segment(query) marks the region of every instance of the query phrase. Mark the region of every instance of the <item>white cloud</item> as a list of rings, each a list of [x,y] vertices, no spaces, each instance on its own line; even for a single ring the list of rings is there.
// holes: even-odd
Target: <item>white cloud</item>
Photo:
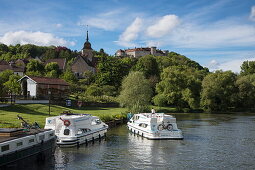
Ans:
[[[134,46],[134,42],[133,44],[132,41],[136,40],[138,36],[138,34],[141,30],[142,24],[142,19],[137,17],[126,29],[119,37],[119,40],[117,42],[118,44],[123,46],[128,47]]]
[[[149,26],[147,29],[147,35],[151,37],[158,38],[159,38],[171,32],[180,22],[177,16],[175,15],[165,15],[160,19],[153,25]]]
[[[202,25],[198,23],[191,23],[190,21],[186,21],[175,30],[173,32],[171,35],[166,36],[166,38],[161,40],[166,44],[170,44],[180,48],[208,48],[206,49],[219,48],[241,46],[255,46],[255,27],[251,25],[243,24],[237,22],[233,20],[229,19],[230,20],[223,20],[219,22],[210,23],[210,27],[207,25]]]
[[[72,46],[76,44],[73,42],[67,41],[61,38],[56,37],[53,35],[49,33],[39,32],[32,32],[22,31],[18,31],[16,32],[9,32],[5,33],[1,38],[0,36],[0,42],[8,45],[13,44],[11,45],[19,44],[23,45],[24,44],[32,44],[44,46],[56,45],[65,46]]]
[[[122,12],[126,11],[123,9],[117,9],[119,10],[108,11],[110,12],[99,13],[95,15],[92,16],[94,17],[85,16],[81,17],[79,23],[78,21],[78,25],[88,25],[91,27],[93,27],[101,29],[108,31],[112,31],[117,29],[122,26],[124,21],[125,23],[126,19],[127,15],[126,15]],[[124,14],[125,16],[123,16]]]
[[[246,61],[255,61],[255,58],[249,58],[245,59],[235,59],[228,61],[220,63],[218,61],[214,60],[211,61],[208,67],[210,71],[214,71],[219,70],[227,71],[230,70],[236,73],[240,73],[241,69],[242,68],[240,68],[243,62]],[[211,68],[210,66],[211,64]],[[212,64],[213,63],[215,64]]]
[[[250,15],[250,19],[253,21],[255,21],[255,6],[252,6]]]

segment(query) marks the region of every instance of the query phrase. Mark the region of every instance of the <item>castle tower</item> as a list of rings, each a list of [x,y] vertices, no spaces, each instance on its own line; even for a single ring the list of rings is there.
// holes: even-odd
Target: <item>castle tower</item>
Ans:
[[[156,47],[151,47],[151,55],[156,55]]]

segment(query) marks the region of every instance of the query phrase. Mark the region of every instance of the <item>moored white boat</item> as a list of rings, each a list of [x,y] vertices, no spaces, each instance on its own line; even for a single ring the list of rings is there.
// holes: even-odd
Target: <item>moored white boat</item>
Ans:
[[[55,130],[55,133],[57,137],[57,145],[61,147],[69,147],[89,142],[89,141],[93,141],[96,139],[100,139],[105,136],[108,128],[108,125],[101,121],[98,117],[90,115],[91,114],[73,114],[67,113],[59,116],[51,117],[46,118],[45,130],[46,129],[51,129]]]
[[[183,139],[182,131],[177,127],[176,120],[173,116],[164,114],[165,113],[140,113],[138,114],[134,114],[132,118],[128,121],[127,125],[129,130],[134,133],[147,138],[150,139]]]
[[[11,165],[15,164],[20,161],[23,163],[27,160],[34,161],[32,160],[37,160],[42,161],[46,159],[51,157],[55,150],[56,141],[56,137],[54,133],[54,130],[34,129],[30,129],[4,128],[0,128],[0,169],[3,168],[3,169],[8,168],[9,165]],[[19,166],[19,162],[18,165],[16,166]]]

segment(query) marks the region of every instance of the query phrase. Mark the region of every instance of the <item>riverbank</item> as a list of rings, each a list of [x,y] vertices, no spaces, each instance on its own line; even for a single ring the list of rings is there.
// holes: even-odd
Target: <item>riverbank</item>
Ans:
[[[95,116],[99,116],[102,121],[106,122],[110,122],[114,120],[121,120],[126,118],[126,115],[127,111],[125,108],[111,107],[83,107],[79,109],[71,108],[55,105],[51,105],[50,108],[50,115],[49,112],[49,106],[46,104],[16,104],[9,106],[0,108],[0,128],[9,128],[20,127],[20,125],[21,121],[17,119],[17,115],[21,116],[30,123],[34,123],[35,122],[39,123],[40,127],[44,127],[46,117],[52,116],[56,116],[63,112],[64,111],[69,111],[73,113],[87,114],[91,114]]]

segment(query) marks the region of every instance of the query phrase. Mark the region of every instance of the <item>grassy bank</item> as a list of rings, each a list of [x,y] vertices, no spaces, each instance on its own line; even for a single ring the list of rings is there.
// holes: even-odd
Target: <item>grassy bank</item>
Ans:
[[[49,117],[49,106],[45,104],[17,104],[7,107],[0,107],[0,128],[20,127],[20,125],[21,121],[17,119],[17,115],[21,116],[30,123],[34,123],[35,121],[39,123],[40,127],[44,127],[46,117]],[[122,118],[126,116],[127,110],[124,108],[117,108],[109,107],[111,108],[93,107],[86,107],[79,109],[73,109],[56,105],[52,105],[51,107],[51,111],[50,116],[56,116],[63,112],[64,111],[68,110],[74,113],[83,113],[91,114],[97,116],[99,116],[104,122],[112,120],[116,118]]]

